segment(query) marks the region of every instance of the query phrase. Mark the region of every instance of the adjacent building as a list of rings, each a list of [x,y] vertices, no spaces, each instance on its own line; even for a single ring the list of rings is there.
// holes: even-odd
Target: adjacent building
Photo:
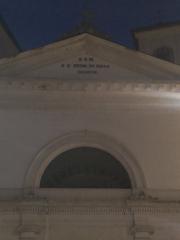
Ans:
[[[11,57],[16,55],[20,52],[20,48],[16,40],[12,34],[9,30],[9,29],[7,25],[3,19],[4,18],[0,17],[0,58],[2,58]]]
[[[137,50],[141,51],[145,53],[161,59],[172,62],[176,64],[180,64],[180,23],[176,23],[164,24],[160,24],[155,26],[136,29],[134,32],[134,37],[136,44]]]

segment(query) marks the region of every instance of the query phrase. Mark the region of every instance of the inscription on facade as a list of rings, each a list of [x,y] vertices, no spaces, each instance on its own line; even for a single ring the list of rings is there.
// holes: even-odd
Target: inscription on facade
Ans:
[[[79,74],[98,74],[100,70],[105,70],[110,68],[110,66],[109,64],[105,64],[99,63],[93,58],[95,57],[78,57],[78,59],[73,63],[63,63],[60,65],[61,69],[72,70],[72,69],[76,70],[76,73]]]

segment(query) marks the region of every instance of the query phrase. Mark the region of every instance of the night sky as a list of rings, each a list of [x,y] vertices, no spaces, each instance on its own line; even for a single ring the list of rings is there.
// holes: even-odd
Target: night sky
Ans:
[[[136,28],[164,23],[172,22],[180,20],[180,0],[88,0],[10,0],[0,0],[0,13],[6,22],[22,49],[25,50],[39,47],[55,41],[62,37],[66,33],[73,31],[73,29],[79,25],[83,18],[83,13],[87,10],[91,13],[91,17],[89,20],[96,30],[109,36],[109,38],[113,41],[129,47],[133,47],[133,41],[131,35],[131,31]]]

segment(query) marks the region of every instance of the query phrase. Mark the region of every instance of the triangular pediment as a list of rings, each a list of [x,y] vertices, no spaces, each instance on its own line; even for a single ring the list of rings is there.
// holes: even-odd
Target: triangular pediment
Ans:
[[[136,51],[128,49],[122,46],[88,34],[81,34],[81,35],[57,42],[38,49],[25,52],[13,58],[0,60],[0,77],[12,77],[38,79],[82,80],[129,81],[136,81],[140,82],[149,81],[153,81],[180,80],[180,66],[160,60]]]

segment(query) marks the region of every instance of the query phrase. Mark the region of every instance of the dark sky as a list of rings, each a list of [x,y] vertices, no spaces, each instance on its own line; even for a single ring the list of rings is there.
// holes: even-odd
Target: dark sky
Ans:
[[[113,41],[129,47],[133,47],[133,42],[130,31],[135,28],[163,23],[172,22],[180,20],[180,0],[0,0],[0,13],[8,25],[11,31],[17,40],[22,49],[25,50],[39,47],[57,40],[59,38],[65,33],[70,32],[82,21],[82,13],[87,9],[91,11],[93,16],[91,21],[98,31],[107,34]]]

